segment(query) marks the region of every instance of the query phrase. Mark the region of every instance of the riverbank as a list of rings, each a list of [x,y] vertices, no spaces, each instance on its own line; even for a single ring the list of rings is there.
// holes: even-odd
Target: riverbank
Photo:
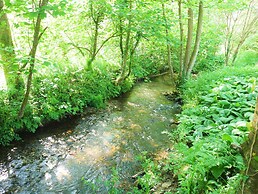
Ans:
[[[56,193],[60,192],[75,193],[109,193],[115,190],[124,193],[129,192],[133,186],[134,180],[132,176],[140,170],[140,163],[135,158],[143,152],[159,153],[163,150],[170,144],[169,137],[161,132],[171,129],[171,120],[178,111],[178,106],[161,94],[171,89],[170,79],[157,78],[151,82],[144,83],[138,83],[128,92],[115,99],[109,100],[105,109],[101,109],[84,114],[74,120],[58,125],[51,125],[38,131],[34,134],[28,134],[23,140],[18,143],[0,150],[0,193]]]
[[[153,191],[151,192],[162,193],[174,191],[181,193],[237,193],[241,191],[242,184],[248,176],[244,173],[247,166],[242,151],[241,146],[246,140],[250,130],[249,125],[251,121],[258,91],[258,88],[256,84],[258,75],[258,66],[239,69],[239,67],[227,67],[211,73],[204,73],[200,75],[197,80],[189,80],[183,87],[183,98],[184,104],[182,113],[179,116],[179,125],[177,130],[168,131],[168,136],[172,138],[173,146],[168,148],[165,158],[150,162],[150,159],[143,159],[145,175],[138,181],[143,189],[143,193]],[[144,161],[148,161],[149,166]]]
[[[44,67],[41,71],[34,74],[33,85],[28,105],[22,118],[17,117],[20,107],[22,98],[12,99],[8,99],[8,94],[6,90],[0,90],[0,106],[2,107],[0,110],[0,145],[7,145],[16,140],[21,140],[19,134],[22,132],[27,132],[34,133],[38,128],[55,121],[59,121],[67,117],[78,115],[85,111],[89,107],[104,108],[108,100],[116,97],[130,90],[135,83],[135,80],[142,78],[134,75],[129,76],[122,84],[117,85],[113,82],[116,76],[116,72],[111,65],[101,65],[89,71],[83,67],[74,67],[70,66],[66,67],[61,66],[57,68],[50,67]],[[140,76],[146,77],[154,72],[159,72],[159,70],[153,67]]]

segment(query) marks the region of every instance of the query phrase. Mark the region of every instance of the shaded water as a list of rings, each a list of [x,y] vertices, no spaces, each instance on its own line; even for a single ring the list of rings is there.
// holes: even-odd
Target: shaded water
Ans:
[[[165,98],[161,93],[172,89],[167,79],[164,77],[149,83],[144,83],[138,84],[128,93],[117,99],[110,101],[107,108],[104,110],[88,113],[79,118],[56,125],[41,129],[35,135],[27,135],[22,143],[18,143],[7,148],[1,148],[0,153],[0,193],[107,193],[110,189],[110,180],[112,177],[112,168],[117,170],[120,181],[120,186],[126,190],[132,185],[133,181],[131,178],[139,169],[139,165],[135,157],[145,151],[156,153],[168,147],[170,142],[167,136],[161,131],[171,130],[171,121],[178,110],[178,106]]]

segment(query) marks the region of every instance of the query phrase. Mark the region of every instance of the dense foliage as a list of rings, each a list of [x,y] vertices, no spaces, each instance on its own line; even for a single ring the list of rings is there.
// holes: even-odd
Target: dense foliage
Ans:
[[[140,181],[145,189],[145,191],[149,191],[155,185],[162,180],[162,174],[170,174],[171,182],[178,182],[177,193],[237,193],[241,187],[241,183],[245,180],[243,173],[245,166],[244,160],[241,154],[241,146],[246,140],[248,134],[251,129],[251,122],[258,90],[256,83],[257,79],[257,66],[248,70],[236,71],[231,71],[235,68],[226,68],[228,73],[218,76],[219,71],[213,73],[205,74],[196,80],[190,81],[185,85],[184,96],[185,104],[182,112],[179,116],[180,123],[176,131],[169,133],[175,144],[166,160],[155,162],[149,159],[145,159],[146,164],[145,167],[146,174]],[[242,76],[235,76],[240,74]]]
[[[0,89],[0,145],[7,145],[18,138],[21,131],[35,132],[37,128],[49,122],[79,114],[89,107],[104,108],[106,101],[127,91],[139,80],[148,80],[152,76],[167,72],[171,74],[171,82],[181,89],[184,106],[179,118],[180,123],[176,131],[167,132],[175,144],[166,159],[156,162],[144,155],[141,159],[144,164],[145,175],[137,181],[142,190],[135,189],[133,193],[149,193],[158,182],[162,181],[164,174],[171,175],[172,182],[176,184],[178,193],[235,193],[244,179],[241,173],[245,168],[240,146],[246,140],[254,107],[257,90],[256,82],[258,75],[257,63],[258,59],[257,34],[257,0],[226,0],[222,1],[200,0],[155,1],[147,0],[85,0],[72,1],[64,0],[13,1],[7,0],[0,0],[0,69],[5,75],[6,89]]]
[[[20,119],[17,118],[17,112],[19,108],[19,103],[10,101],[8,99],[7,93],[2,92],[0,96],[2,98],[0,102],[2,107],[0,111],[1,129],[0,134],[1,132],[0,140],[1,144],[7,144],[15,138],[18,138],[15,132],[19,132],[21,129],[33,132],[40,126],[50,121],[59,120],[67,116],[77,114],[83,111],[88,106],[96,107],[99,108],[104,106],[106,100],[112,97],[118,96],[119,94],[129,90],[132,86],[133,80],[129,79],[120,86],[115,86],[112,79],[113,79],[112,72],[107,69],[95,69],[94,72],[90,72],[84,69],[72,68],[71,67],[60,70],[55,70],[47,74],[37,74],[34,80],[33,88],[30,101],[30,105],[26,109],[24,118]]]

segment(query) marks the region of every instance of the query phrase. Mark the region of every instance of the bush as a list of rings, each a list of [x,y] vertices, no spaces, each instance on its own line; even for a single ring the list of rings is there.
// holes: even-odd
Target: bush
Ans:
[[[21,102],[13,101],[9,102],[6,92],[2,91],[0,94],[0,104],[2,108],[0,110],[0,121],[1,125],[0,134],[0,144],[6,145],[15,139],[19,139],[17,133],[22,130],[26,130],[34,133],[38,127],[43,124],[55,120],[59,120],[69,115],[74,115],[82,112],[88,106],[99,108],[105,107],[105,100],[118,96],[121,93],[128,91],[134,83],[131,77],[124,82],[122,86],[116,86],[113,82],[114,74],[112,69],[108,69],[108,66],[100,66],[92,71],[88,71],[83,68],[70,67],[66,68],[62,67],[58,68],[50,66],[41,71],[34,74],[33,85],[29,102],[25,110],[24,117],[21,119],[17,119],[17,117]]]

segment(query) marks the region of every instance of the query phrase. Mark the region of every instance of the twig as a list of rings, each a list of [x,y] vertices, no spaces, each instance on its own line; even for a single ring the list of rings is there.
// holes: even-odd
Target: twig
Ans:
[[[45,27],[41,33],[40,34],[38,38],[38,40],[40,40],[42,36],[47,29],[49,27]]]

